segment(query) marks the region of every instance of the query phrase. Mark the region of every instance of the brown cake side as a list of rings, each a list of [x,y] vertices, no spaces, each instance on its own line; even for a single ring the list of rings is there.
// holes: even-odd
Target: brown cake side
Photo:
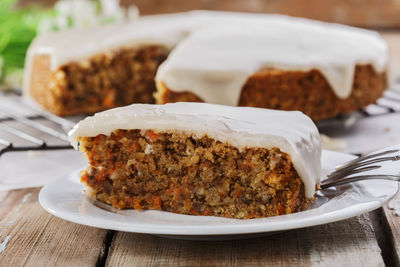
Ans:
[[[312,200],[305,197],[304,184],[294,168],[289,155],[276,148],[248,148],[240,150],[228,144],[213,140],[206,135],[195,139],[191,135],[180,132],[159,132],[148,130],[115,130],[110,136],[100,135],[93,137],[79,137],[80,148],[88,157],[90,166],[81,176],[82,181],[87,184],[98,200],[120,209],[131,208],[138,210],[156,209],[182,214],[219,216],[244,219],[288,214],[309,208]]]
[[[133,103],[154,103],[153,94],[156,90],[154,79],[158,67],[166,58],[169,52],[165,47],[156,45],[143,45],[139,46],[122,48],[110,52],[95,55],[86,60],[66,64],[61,66],[53,72],[50,67],[50,55],[34,55],[29,94],[41,105],[46,109],[58,115],[70,115],[90,113]]]
[[[249,78],[243,87],[239,101],[239,106],[246,106],[285,110],[300,110],[310,117],[315,121],[333,117],[337,115],[357,110],[374,102],[383,95],[384,91],[387,87],[386,73],[379,74],[375,72],[374,68],[370,65],[357,65],[356,67],[351,95],[345,99],[340,99],[335,95],[326,79],[318,70],[302,71],[265,70],[256,73]],[[190,92],[174,92],[172,88],[168,88],[162,83],[158,83],[155,97],[158,104],[184,101],[189,102],[204,102],[201,98]]]

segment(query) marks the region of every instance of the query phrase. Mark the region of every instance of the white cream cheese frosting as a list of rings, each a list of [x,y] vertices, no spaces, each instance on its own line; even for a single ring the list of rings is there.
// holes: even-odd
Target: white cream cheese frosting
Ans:
[[[268,15],[249,18],[239,18],[235,21],[221,23],[194,31],[173,50],[166,61],[159,68],[156,78],[157,83],[164,83],[170,90],[179,92],[184,91],[192,92],[207,102],[212,103],[230,105],[238,105],[241,89],[249,77],[258,71],[268,69],[292,70],[309,71],[313,69],[319,70],[327,80],[336,95],[340,98],[346,98],[351,94],[356,64],[371,64],[378,73],[386,71],[388,64],[388,52],[387,45],[376,32],[335,24],[331,24],[303,19]]]
[[[257,108],[243,107],[235,107],[203,103],[176,103],[163,105],[135,104],[98,113],[79,122],[69,133],[70,142],[77,150],[78,144],[77,137],[94,136],[101,134],[108,135],[116,129],[134,129],[164,131],[181,131],[191,134],[196,138],[206,135],[215,140],[228,143],[240,149],[251,147],[271,148],[276,146],[282,151],[289,154],[295,168],[305,185],[305,191],[306,197],[311,198],[315,192],[315,185],[322,179],[321,164],[321,152],[320,137],[316,127],[310,118],[298,111],[280,111]]]
[[[211,27],[216,24],[225,23],[229,21],[235,21],[239,19],[250,19],[256,17],[263,17],[267,15],[261,15],[242,13],[207,11],[192,11],[187,12],[159,15],[154,15],[142,16],[135,20],[107,25],[81,29],[70,29],[38,36],[32,43],[28,50],[26,66],[29,67],[30,60],[34,55],[41,54],[51,55],[51,69],[54,70],[58,67],[70,62],[83,60],[89,58],[97,53],[103,53],[119,47],[131,46],[137,44],[159,44],[171,49],[184,39],[192,32],[203,27]]]

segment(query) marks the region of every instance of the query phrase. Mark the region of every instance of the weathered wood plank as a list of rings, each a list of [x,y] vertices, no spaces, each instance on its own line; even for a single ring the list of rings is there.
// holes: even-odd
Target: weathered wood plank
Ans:
[[[375,238],[369,215],[365,214],[361,216],[344,221],[315,227],[295,230],[265,237],[244,240],[226,241],[188,241],[168,239],[148,235],[118,232],[114,238],[107,261],[107,266],[119,266],[123,265],[138,266],[167,266],[171,265],[188,266],[249,266],[270,264],[274,266],[313,265],[336,266],[384,266],[380,249]]]
[[[23,265],[34,266],[93,266],[96,262],[102,248],[103,242],[107,231],[71,223],[57,218],[49,214],[42,208],[37,200],[39,189],[25,189],[21,190],[10,191],[4,200],[0,202],[0,266],[7,262],[7,266],[19,266]]]
[[[393,243],[395,255],[399,260],[400,262],[400,193],[399,191],[395,198],[391,201],[390,205],[392,209],[388,209],[388,205],[385,205],[384,210],[384,214],[387,220],[390,231],[389,231],[393,238]]]

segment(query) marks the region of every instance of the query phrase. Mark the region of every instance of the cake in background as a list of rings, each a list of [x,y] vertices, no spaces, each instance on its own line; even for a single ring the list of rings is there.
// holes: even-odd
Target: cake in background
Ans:
[[[377,33],[342,25],[324,23],[304,19],[273,15],[257,18],[256,14],[252,20],[236,21],[204,28],[194,31],[177,46],[158,70],[156,78],[158,90],[156,97],[158,104],[182,101],[191,101],[230,105],[248,106],[287,110],[300,110],[316,121],[359,109],[372,103],[382,96],[383,92],[387,87],[388,50],[385,42]]]
[[[30,95],[47,109],[59,115],[68,115],[94,112],[131,103],[153,103],[154,84],[153,80],[156,75],[158,90],[156,94],[157,103],[184,101],[203,101],[218,104],[250,106],[288,110],[302,110],[315,121],[358,109],[371,103],[380,97],[387,86],[388,53],[386,43],[374,32],[342,25],[332,24],[285,16],[223,12],[194,11],[183,13],[139,17],[136,21],[82,30],[71,30],[40,37],[30,46],[26,63],[24,89],[25,95]]]

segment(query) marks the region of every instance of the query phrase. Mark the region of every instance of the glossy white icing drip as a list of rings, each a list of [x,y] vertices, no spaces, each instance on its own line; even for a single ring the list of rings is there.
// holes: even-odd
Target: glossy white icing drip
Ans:
[[[193,92],[207,102],[211,103],[231,105],[237,105],[242,87],[250,76],[256,72],[264,69],[299,70],[308,71],[314,69],[320,70],[338,97],[345,98],[349,96],[351,92],[355,68],[356,64],[371,64],[379,74],[384,72],[388,64],[388,53],[386,43],[374,32],[341,25],[325,23],[303,19],[280,16],[264,16],[266,17],[243,18],[209,27],[204,27],[195,31],[175,48],[167,59],[160,67],[157,74],[156,80],[163,83],[170,89],[174,91],[186,91]]]
[[[304,182],[307,198],[314,196],[316,182],[317,184],[322,176],[321,169],[321,155],[320,138],[317,129],[312,120],[300,112],[279,111],[256,108],[223,106],[203,103],[174,103],[176,104],[157,105],[135,104],[98,113],[79,122],[69,134],[71,144],[77,149],[78,145],[77,137],[84,136],[95,136],[99,134],[108,135],[116,129],[150,129],[158,131],[176,130],[192,134],[196,137],[207,135],[211,138],[223,142],[227,142],[240,149],[248,147],[263,147],[267,148],[278,147],[284,152],[290,155],[295,168]]]

